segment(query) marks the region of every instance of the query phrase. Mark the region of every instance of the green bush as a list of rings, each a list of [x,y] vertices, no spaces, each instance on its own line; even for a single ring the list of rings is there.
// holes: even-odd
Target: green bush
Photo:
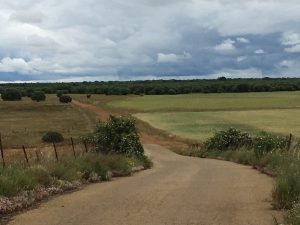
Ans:
[[[12,196],[23,190],[31,190],[35,187],[37,183],[36,179],[32,176],[28,169],[26,169],[19,167],[15,167],[13,168],[8,168],[1,171],[0,176],[0,196]]]
[[[61,133],[54,131],[50,131],[46,133],[45,133],[42,138],[42,141],[46,143],[58,143],[64,141],[63,135]]]
[[[230,160],[241,164],[252,165],[254,164],[255,160],[255,156],[254,152],[250,150],[240,149],[241,150],[234,151],[230,158]]]
[[[66,95],[63,95],[59,97],[59,101],[62,103],[68,103],[72,102],[72,98],[70,96]]]
[[[45,93],[42,91],[36,91],[32,93],[31,96],[31,100],[39,102],[41,101],[45,101],[46,97]]]
[[[81,177],[78,170],[75,169],[77,168],[70,165],[72,164],[64,163],[55,163],[57,164],[52,164],[48,167],[50,175],[55,178],[59,180],[72,181],[80,179]]]
[[[228,150],[234,150],[241,147],[251,145],[252,140],[249,134],[245,132],[242,132],[236,129],[232,128],[229,129],[225,131],[220,131],[218,132],[211,138],[205,143],[205,147],[209,150],[219,150],[223,151]]]
[[[38,184],[43,184],[41,185],[47,186],[51,184],[52,182],[52,178],[48,170],[44,167],[40,165],[35,165],[29,168],[29,172],[30,172],[32,176]]]
[[[22,97],[21,92],[15,89],[6,89],[4,90],[3,90],[1,94],[1,99],[2,97],[3,101],[17,101],[21,100]]]
[[[153,165],[152,161],[146,156],[145,155],[140,157],[139,156],[139,160],[141,160],[141,162],[145,169],[148,169],[152,167]]]
[[[267,132],[263,132],[258,136],[253,139],[253,146],[257,158],[260,158],[265,154],[272,151],[276,150],[280,150],[285,148],[286,147],[288,143],[288,139],[286,137],[276,136],[271,134],[265,133]]]
[[[144,150],[139,138],[137,130],[134,119],[130,117],[120,117],[110,116],[107,122],[99,122],[96,127],[96,129],[94,133],[87,141],[91,142],[95,147],[96,151],[101,152],[105,154],[112,153],[122,154],[130,156],[141,156],[144,154]]]
[[[0,175],[0,196],[11,196],[17,194],[18,191],[17,188],[14,183],[12,179],[10,179],[10,177],[2,175]]]

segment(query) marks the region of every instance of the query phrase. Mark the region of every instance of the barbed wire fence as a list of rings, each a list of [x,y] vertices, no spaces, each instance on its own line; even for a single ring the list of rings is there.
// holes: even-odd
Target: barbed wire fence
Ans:
[[[23,145],[18,148],[4,148],[4,144],[3,139],[0,132],[0,146],[2,169],[12,164],[17,164],[21,163],[29,166],[35,163],[41,163],[45,161],[59,161],[73,157],[74,158],[87,153],[91,150],[91,145],[84,141],[75,140],[73,137],[66,139],[64,142],[58,143],[53,142],[46,145],[35,147],[27,147]]]

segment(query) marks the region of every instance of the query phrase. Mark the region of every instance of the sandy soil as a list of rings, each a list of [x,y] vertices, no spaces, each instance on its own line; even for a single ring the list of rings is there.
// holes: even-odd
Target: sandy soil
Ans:
[[[75,100],[72,100],[72,104],[74,104],[76,106],[92,111],[97,115],[99,119],[104,120],[106,120],[109,116],[109,112],[108,112],[105,110],[101,108],[91,104],[85,104]]]
[[[258,172],[248,167],[229,162],[180,156],[168,150],[157,145],[145,145],[146,150],[154,162],[154,168],[137,174],[131,177],[118,179],[112,182],[90,185],[80,191],[57,197],[35,209],[15,217],[9,224],[14,225],[65,225],[69,224],[76,225],[165,225],[273,225],[273,216],[279,213],[272,210],[269,202],[273,180],[269,177]]]

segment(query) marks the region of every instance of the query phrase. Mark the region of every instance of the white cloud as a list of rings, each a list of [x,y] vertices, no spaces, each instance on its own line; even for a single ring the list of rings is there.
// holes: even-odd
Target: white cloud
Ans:
[[[286,32],[284,33],[283,34],[281,40],[283,45],[295,45],[300,44],[300,35],[299,33],[291,32]]]
[[[285,48],[285,51],[291,53],[300,53],[300,44],[299,44],[292,46],[288,48]]]
[[[239,56],[241,57],[237,57],[237,62],[241,62],[247,59],[249,57],[245,56]]]
[[[243,43],[249,43],[249,40],[245,38],[241,37],[236,38],[237,41]]]
[[[258,49],[253,52],[256,54],[265,54],[265,51],[262,49]]]
[[[157,54],[157,62],[160,63],[172,63],[177,62],[182,60],[191,58],[191,54],[189,53],[183,52],[185,53],[181,55],[177,55],[172,53],[168,54],[160,53]]]
[[[282,34],[281,41],[282,45],[287,46],[284,50],[287,52],[292,53],[299,53],[300,51],[300,34],[295,32],[286,32]]]
[[[282,76],[288,76],[295,77],[299,76],[300,66],[300,60],[298,59],[287,59],[289,60],[284,60],[279,63],[279,71]]]
[[[25,73],[32,72],[32,70],[28,64],[24,59],[20,58],[12,58],[6,57],[2,59],[0,63],[0,72],[16,72]]]
[[[210,29],[217,29],[223,36],[251,34],[264,34],[287,31],[291,29],[298,31],[300,30],[299,26],[298,26],[300,18],[300,5],[298,0],[287,0],[283,1],[277,0],[271,0],[261,1],[257,0],[253,1],[247,0],[238,1],[230,0],[224,0],[202,1],[193,0],[191,5],[189,3],[189,12],[192,17],[201,21],[202,25]]]
[[[249,69],[244,69],[240,70],[236,69],[237,70],[231,69],[225,69],[221,71],[217,71],[217,72],[208,76],[205,76],[205,78],[217,78],[223,76],[233,78],[261,78],[264,76],[261,70],[254,68],[247,68]]]
[[[24,11],[19,11],[11,14],[10,19],[13,20],[23,23],[41,23],[43,20],[45,16],[44,14],[40,12]]]
[[[160,63],[173,62],[177,62],[178,58],[176,54],[170,53],[172,54],[168,54],[158,53],[157,57],[157,61]]]
[[[293,61],[289,60],[285,60],[281,61],[279,65],[282,67],[289,67],[293,66],[294,62],[293,64]]]
[[[227,39],[225,40],[220,44],[216,46],[215,45],[215,50],[220,53],[228,54],[229,53],[233,53],[236,49],[234,45],[235,43],[235,41],[231,39]]]

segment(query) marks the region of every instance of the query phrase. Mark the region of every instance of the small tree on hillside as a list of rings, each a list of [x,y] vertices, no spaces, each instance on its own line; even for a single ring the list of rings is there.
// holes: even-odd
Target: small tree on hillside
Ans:
[[[1,94],[1,98],[4,100],[2,101],[20,101],[22,97],[21,93],[18,90],[14,89],[8,89],[4,90]]]
[[[68,103],[72,102],[72,98],[70,96],[66,95],[63,95],[59,97],[59,101],[62,103]]]
[[[34,101],[40,102],[41,101],[45,101],[46,97],[45,93],[42,91],[36,91],[31,94],[31,99]]]
[[[42,137],[42,141],[46,143],[54,143],[52,142],[56,143],[64,141],[63,135],[61,133],[54,131],[49,131],[45,133]]]

